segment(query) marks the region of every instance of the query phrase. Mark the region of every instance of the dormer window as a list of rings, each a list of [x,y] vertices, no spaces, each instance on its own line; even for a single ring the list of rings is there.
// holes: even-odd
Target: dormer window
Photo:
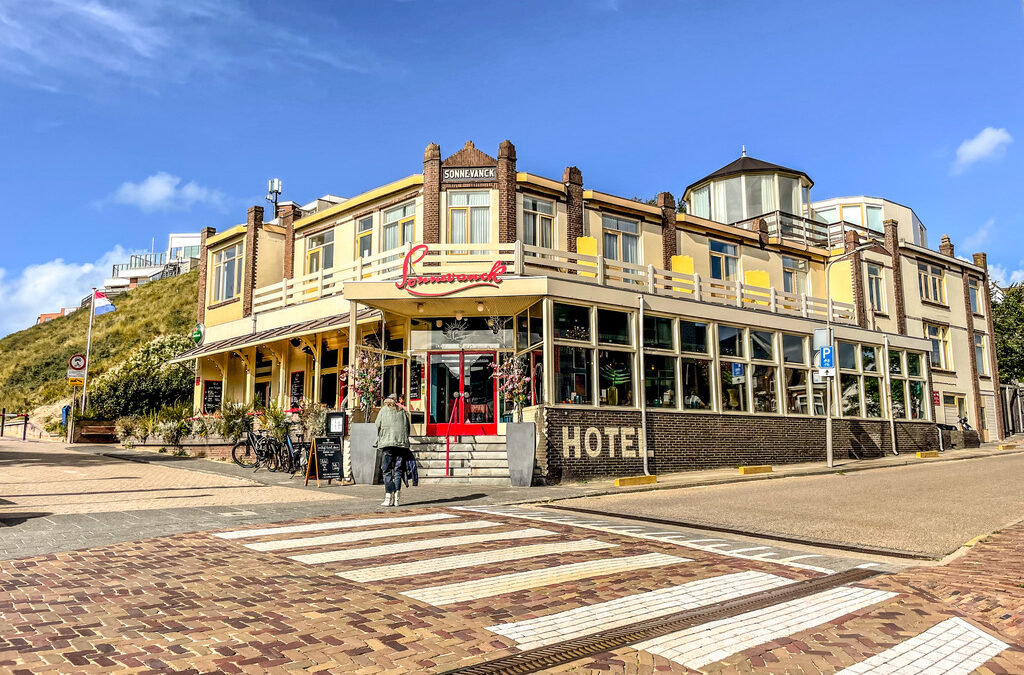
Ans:
[[[732,224],[777,212],[799,217],[804,217],[809,201],[809,189],[813,184],[807,176],[801,172],[765,162],[744,156],[687,188],[685,192],[689,214],[723,223]]]

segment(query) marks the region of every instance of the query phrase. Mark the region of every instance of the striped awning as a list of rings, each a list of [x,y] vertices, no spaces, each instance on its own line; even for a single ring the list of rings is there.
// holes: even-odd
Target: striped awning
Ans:
[[[171,359],[169,363],[176,363],[211,355],[265,344],[274,341],[298,337],[348,325],[350,318],[349,313],[344,313],[252,333],[205,344],[183,353]],[[379,310],[363,309],[357,313],[357,321],[379,315]]]

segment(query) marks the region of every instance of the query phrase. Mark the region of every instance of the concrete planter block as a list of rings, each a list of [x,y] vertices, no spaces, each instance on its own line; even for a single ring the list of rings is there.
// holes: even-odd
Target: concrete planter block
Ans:
[[[357,423],[351,425],[349,438],[352,470],[352,475],[356,484],[381,484],[380,467],[380,450],[374,446],[377,438],[376,425],[372,423]]]
[[[524,423],[510,423],[506,425],[506,441],[508,465],[511,485],[517,487],[531,487],[535,463],[536,443],[536,425],[533,421]]]

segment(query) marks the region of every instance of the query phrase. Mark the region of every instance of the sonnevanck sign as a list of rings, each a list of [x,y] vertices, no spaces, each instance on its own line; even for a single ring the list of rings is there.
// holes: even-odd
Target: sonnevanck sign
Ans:
[[[480,273],[464,273],[446,272],[442,269],[426,274],[418,274],[413,266],[427,256],[429,249],[427,245],[421,244],[412,248],[405,256],[402,267],[402,279],[394,284],[398,289],[405,290],[412,295],[424,297],[442,297],[475,287],[486,286],[497,288],[503,282],[503,275],[507,273],[507,266],[501,261],[494,261],[489,271]],[[420,288],[424,286],[430,289]]]
[[[442,168],[442,182],[492,182],[497,180],[497,167],[453,167],[453,168]]]

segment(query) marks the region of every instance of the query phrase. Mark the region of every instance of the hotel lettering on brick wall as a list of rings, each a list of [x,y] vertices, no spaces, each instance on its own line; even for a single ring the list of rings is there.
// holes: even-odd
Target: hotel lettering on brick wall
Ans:
[[[684,188],[681,207],[674,197],[686,179],[671,175],[649,204],[607,193],[585,183],[581,169],[569,165],[559,178],[532,174],[507,140],[491,156],[470,143],[447,157],[431,143],[413,174],[349,198],[327,195],[304,205],[283,202],[269,221],[259,206],[250,207],[245,224],[202,233],[199,317],[205,328],[204,343],[176,360],[194,359],[198,367],[196,409],[213,413],[225,400],[293,406],[306,399],[354,409],[344,370],[363,349],[383,362],[383,393],[405,397],[416,436],[501,437],[513,413],[498,395],[492,365],[515,354],[528,364],[532,388],[524,419],[538,423],[536,472],[554,479],[639,472],[646,447],[652,472],[718,466],[824,460],[825,383],[815,377],[811,336],[831,312],[838,348],[834,401],[836,455],[876,456],[891,450],[893,428],[901,451],[936,448],[937,425],[965,417],[988,440],[1002,436],[985,254],[962,260],[946,237],[934,251],[914,210],[883,198],[855,197],[811,201],[812,179],[805,173],[744,156]]]

